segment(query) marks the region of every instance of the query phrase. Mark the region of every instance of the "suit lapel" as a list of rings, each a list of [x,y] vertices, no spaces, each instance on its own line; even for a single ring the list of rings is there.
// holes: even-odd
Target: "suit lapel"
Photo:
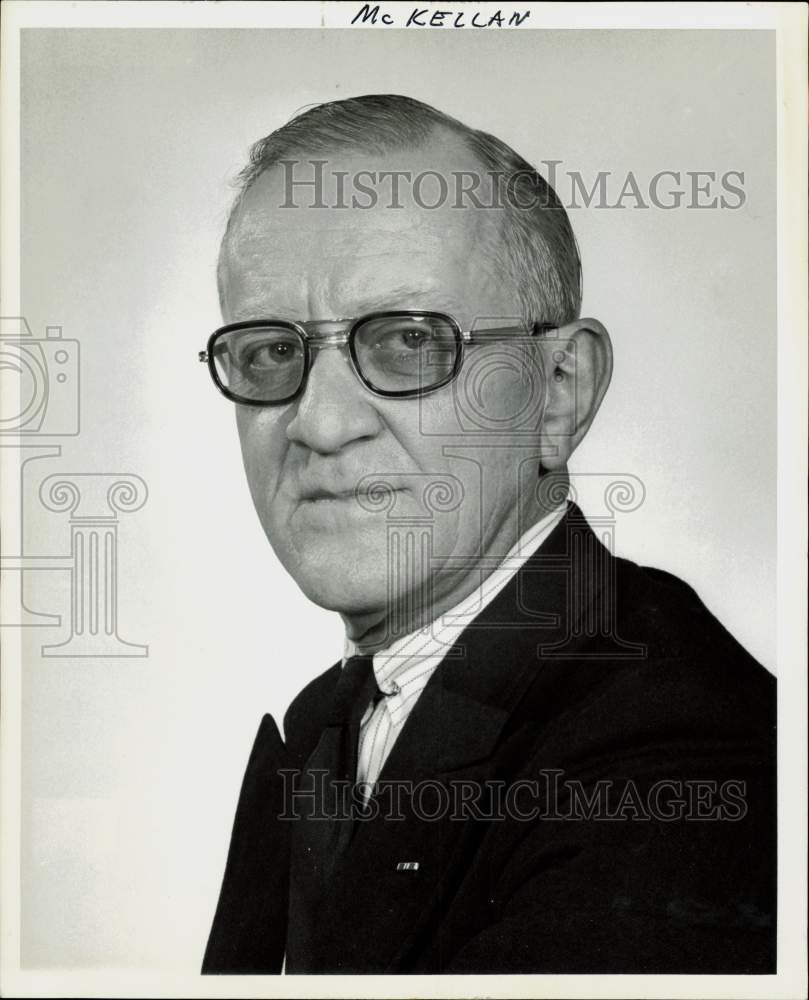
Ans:
[[[314,965],[325,971],[381,971],[400,967],[429,925],[431,916],[451,895],[487,829],[486,822],[464,822],[452,814],[460,786],[485,790],[502,765],[496,752],[508,723],[528,688],[547,674],[558,675],[558,665],[549,662],[554,650],[564,649],[567,657],[578,645],[578,624],[601,597],[604,575],[583,570],[575,553],[588,552],[602,561],[612,560],[574,505],[536,554],[460,636],[423,690],[379,777],[380,793],[370,802],[377,815],[358,822],[354,838],[335,871],[333,887],[319,923],[319,956]],[[485,792],[478,806],[485,811]]]
[[[284,807],[283,785],[279,773],[288,763],[286,750],[272,716],[265,715],[259,728],[245,773],[236,812],[223,882],[203,962],[202,973],[255,974],[279,972],[284,954],[288,884],[289,850],[289,825],[277,821]]]
[[[584,571],[576,554],[585,551],[605,562],[613,558],[594,535],[579,509],[574,505],[540,548],[500,593],[461,634],[423,690],[379,778],[419,776],[427,777],[465,767],[491,755],[505,726],[528,686],[538,679],[547,660],[555,659],[557,650],[569,647],[578,635],[580,619],[602,604],[604,574],[591,574],[587,560]]]

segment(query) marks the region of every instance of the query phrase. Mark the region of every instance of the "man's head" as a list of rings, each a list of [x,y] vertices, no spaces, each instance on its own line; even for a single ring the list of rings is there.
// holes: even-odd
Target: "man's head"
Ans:
[[[567,216],[549,186],[523,159],[494,137],[474,131],[422,103],[398,96],[371,96],[322,105],[306,112],[255,145],[223,241],[219,266],[220,298],[226,323],[275,317],[302,323],[359,317],[380,310],[422,310],[450,314],[464,331],[544,322],[559,329],[548,339],[524,337],[465,345],[462,369],[453,382],[419,397],[393,398],[377,395],[357,377],[347,348],[314,351],[304,391],[288,403],[263,407],[238,405],[237,420],[249,487],[265,532],[283,564],[312,601],[341,612],[358,635],[390,615],[393,606],[435,611],[452,605],[480,581],[480,556],[501,557],[544,510],[536,488],[539,466],[561,473],[595,414],[609,380],[611,357],[607,335],[597,323],[577,319],[580,300],[580,260]],[[388,483],[389,502],[380,504],[370,481]]]

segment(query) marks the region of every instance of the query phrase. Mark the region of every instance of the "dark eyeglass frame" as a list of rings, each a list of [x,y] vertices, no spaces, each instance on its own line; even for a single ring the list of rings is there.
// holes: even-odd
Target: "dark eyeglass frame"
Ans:
[[[283,319],[269,318],[249,320],[228,324],[217,329],[208,338],[206,349],[198,353],[198,360],[206,364],[216,387],[226,398],[238,404],[264,407],[284,405],[296,399],[304,392],[311,368],[311,351],[330,346],[341,347],[347,344],[354,373],[363,385],[376,395],[389,398],[410,398],[423,396],[443,387],[455,379],[462,366],[465,345],[490,341],[511,340],[521,335],[533,338],[556,329],[558,325],[544,322],[534,322],[531,327],[517,326],[483,329],[475,331],[463,330],[457,320],[449,314],[427,310],[391,310],[373,312],[354,319],[334,319],[313,321],[305,324]],[[358,329],[370,321],[394,318],[429,318],[439,320],[448,325],[453,332],[456,349],[456,357],[451,371],[439,381],[428,386],[402,390],[388,390],[380,388],[364,375],[356,351],[355,340]],[[301,337],[304,354],[301,381],[295,392],[281,399],[268,402],[241,396],[231,391],[221,380],[215,364],[215,348],[218,341],[230,332],[270,326],[296,333]],[[348,324],[347,328],[333,333],[311,332],[307,327],[328,325]]]

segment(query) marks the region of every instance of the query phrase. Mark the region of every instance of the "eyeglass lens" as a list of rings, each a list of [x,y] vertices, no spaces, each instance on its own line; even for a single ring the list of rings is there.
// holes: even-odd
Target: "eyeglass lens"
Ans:
[[[389,315],[370,318],[356,326],[352,346],[353,360],[363,381],[371,388],[385,393],[404,394],[421,391],[445,382],[455,369],[460,344],[456,329],[448,319],[439,315]],[[220,381],[233,395],[249,401],[271,403],[290,399],[298,392],[306,375],[308,348],[301,334],[294,329],[270,324],[223,332],[214,346],[214,360]]]

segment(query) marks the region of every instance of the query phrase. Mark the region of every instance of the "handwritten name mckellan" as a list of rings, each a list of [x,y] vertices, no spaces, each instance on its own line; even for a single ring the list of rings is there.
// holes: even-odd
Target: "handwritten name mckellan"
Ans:
[[[472,12],[447,9],[447,10],[413,7],[406,19],[397,18],[380,4],[372,5],[365,3],[351,20],[350,24],[365,24],[404,27],[443,27],[462,28],[519,27],[530,17],[530,10],[517,10],[505,11],[498,9],[492,13]]]

